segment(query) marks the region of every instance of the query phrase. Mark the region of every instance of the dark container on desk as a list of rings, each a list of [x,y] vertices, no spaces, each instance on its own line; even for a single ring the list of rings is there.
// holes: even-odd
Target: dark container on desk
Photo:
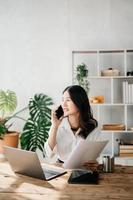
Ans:
[[[105,172],[109,173],[110,171],[110,173],[113,172],[114,172],[114,157],[109,156],[107,155],[108,156],[103,156],[102,160],[103,168],[103,172]]]

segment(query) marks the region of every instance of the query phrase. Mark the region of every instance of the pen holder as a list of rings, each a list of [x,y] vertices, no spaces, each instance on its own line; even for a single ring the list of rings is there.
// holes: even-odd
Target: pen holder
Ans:
[[[108,156],[103,156],[102,160],[103,166],[103,172],[108,172],[106,173],[110,172],[113,172],[114,170],[114,157]]]

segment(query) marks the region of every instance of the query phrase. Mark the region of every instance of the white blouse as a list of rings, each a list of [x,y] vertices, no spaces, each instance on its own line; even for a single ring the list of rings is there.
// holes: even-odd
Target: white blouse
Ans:
[[[56,145],[52,151],[47,141],[44,146],[44,155],[49,158],[51,158],[56,155],[58,160],[59,158],[61,161],[65,161],[68,157],[69,155],[75,147],[79,142],[79,141],[84,140],[78,133],[79,133],[80,129],[78,129],[75,135],[71,129],[70,125],[68,121],[68,119],[67,117],[63,119],[59,127],[58,128],[56,139]],[[99,135],[99,131],[96,130],[98,130],[97,128],[89,134],[90,141],[91,140],[96,140],[100,138]]]

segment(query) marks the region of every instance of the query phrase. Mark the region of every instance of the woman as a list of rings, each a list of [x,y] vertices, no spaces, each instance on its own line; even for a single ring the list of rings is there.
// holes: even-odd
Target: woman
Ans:
[[[56,115],[56,110],[52,111],[51,121],[52,123],[49,134],[49,138],[45,144],[45,154],[47,157],[51,157],[56,154],[57,158],[60,162],[64,162],[68,157],[71,152],[77,144],[79,141],[83,140],[90,134],[91,137],[91,132],[96,128],[98,124],[96,120],[93,117],[90,106],[88,97],[85,91],[81,86],[77,85],[73,85],[68,87],[63,91],[63,93],[61,105],[65,114],[62,117],[58,119]],[[87,166],[92,164],[90,164],[91,162],[94,166],[98,164],[93,161],[88,163],[88,162],[83,165]]]

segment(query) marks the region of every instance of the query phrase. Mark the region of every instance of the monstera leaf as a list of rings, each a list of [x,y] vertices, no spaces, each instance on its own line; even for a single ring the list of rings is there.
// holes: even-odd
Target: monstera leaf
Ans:
[[[24,149],[34,151],[38,148],[42,151],[43,151],[45,141],[47,140],[48,136],[48,132],[50,128],[51,124],[50,117],[51,119],[51,111],[50,107],[53,103],[51,98],[43,94],[36,94],[33,99],[30,100],[29,105],[29,112],[30,116],[25,125],[24,126],[23,131],[20,138],[21,145],[22,149]]]
[[[35,121],[36,121],[40,118],[46,118],[50,119],[51,115],[51,109],[48,107],[52,105],[52,99],[49,97],[43,94],[36,94],[34,97],[34,99],[31,99],[29,103],[29,110],[31,118]]]
[[[6,91],[0,90],[0,110],[2,113],[2,117],[4,117],[4,115],[8,115],[12,113],[16,109],[17,105],[17,98],[15,92],[8,90]]]

